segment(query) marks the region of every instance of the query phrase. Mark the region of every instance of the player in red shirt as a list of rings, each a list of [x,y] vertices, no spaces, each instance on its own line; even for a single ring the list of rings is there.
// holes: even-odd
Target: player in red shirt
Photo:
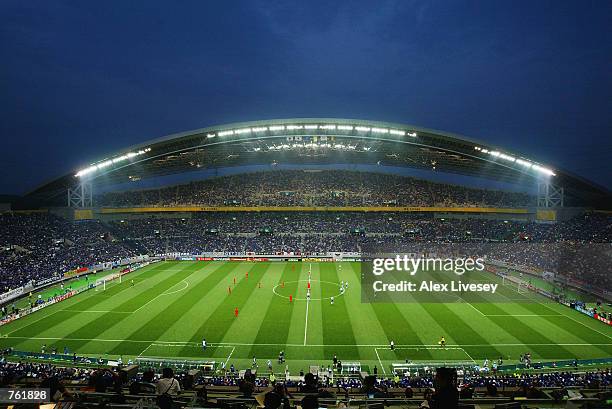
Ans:
[[[292,303],[293,297],[294,296],[290,295],[289,298],[290,303]]]
[[[237,319],[239,312],[237,306],[234,311],[234,314]]]

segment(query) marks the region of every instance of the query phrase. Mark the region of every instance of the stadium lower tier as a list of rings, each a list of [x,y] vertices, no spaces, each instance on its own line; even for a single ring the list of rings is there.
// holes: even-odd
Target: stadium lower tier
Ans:
[[[67,367],[46,364],[1,362],[2,386],[9,387],[15,393],[25,392],[22,388],[34,385],[47,389],[52,401],[74,402],[78,407],[95,408],[157,407],[156,402],[163,409],[167,407],[257,407],[263,401],[266,408],[297,407],[312,409],[323,407],[360,408],[366,406],[408,408],[426,407],[451,409],[456,407],[487,409],[512,408],[565,408],[569,397],[577,407],[603,408],[610,394],[609,388],[612,378],[611,370],[571,371],[544,373],[500,374],[484,375],[460,371],[455,385],[452,381],[452,388],[445,390],[436,387],[434,369],[418,375],[401,377],[343,376],[334,374],[332,378],[309,373],[292,377],[255,376],[247,373],[239,377],[237,373],[213,374],[181,368],[172,372],[165,367],[161,372],[152,368],[136,369],[128,367],[116,368],[99,367],[95,369]],[[164,405],[157,397],[168,383],[173,383],[171,404]],[[456,399],[443,399],[450,394]]]
[[[219,251],[229,253],[250,252],[262,254],[293,253],[309,254],[334,251],[357,252],[384,246],[400,247],[407,244],[501,243],[510,245],[491,255],[500,260],[513,264],[564,275],[589,283],[596,290],[612,289],[610,252],[604,249],[602,257],[585,256],[567,257],[574,243],[592,248],[609,247],[612,236],[612,218],[603,214],[588,214],[552,225],[501,220],[471,219],[446,219],[416,214],[324,212],[306,213],[230,213],[194,214],[189,218],[132,218],[105,223],[94,221],[73,222],[45,213],[0,215],[0,287],[5,291],[47,279],[58,278],[69,271],[90,267],[98,263],[111,262],[142,254],[188,253],[193,254]],[[517,243],[533,244],[533,246],[510,246]]]
[[[499,284],[499,302],[465,300],[458,296],[453,302],[410,303],[362,302],[360,263],[256,262],[189,262],[167,261],[150,265],[124,276],[121,282],[114,280],[0,327],[0,347],[23,351],[65,351],[92,358],[132,360],[165,358],[183,360],[212,361],[218,366],[267,370],[269,359],[276,370],[279,353],[283,351],[286,362],[280,366],[296,373],[314,363],[327,365],[333,355],[346,364],[355,363],[388,375],[396,364],[415,363],[446,364],[460,362],[482,367],[485,361],[515,363],[528,353],[532,362],[612,357],[612,327],[530,292],[522,292],[492,274],[486,279]]]

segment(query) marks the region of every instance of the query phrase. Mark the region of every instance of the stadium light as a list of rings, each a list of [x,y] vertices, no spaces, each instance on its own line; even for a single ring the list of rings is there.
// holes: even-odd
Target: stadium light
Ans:
[[[304,128],[307,129],[311,130],[316,129],[319,127],[316,125],[305,125]]]
[[[489,151],[488,149],[477,146],[473,147],[477,151],[488,154],[497,158],[518,164],[528,169],[532,169],[540,173],[550,176],[556,176],[556,173],[552,170],[548,168],[538,165],[526,160],[522,159],[497,151]]]
[[[221,131],[217,133],[218,135],[218,136],[222,137],[228,135],[233,135],[234,133],[234,131],[232,130],[227,130],[225,131]]]
[[[513,162],[517,161],[516,160],[516,158],[512,156],[501,153],[500,153],[499,157],[502,159],[507,160]]]
[[[528,168],[530,168],[532,167],[532,163],[529,162],[521,159],[516,159],[516,163],[519,164]]]
[[[357,129],[355,130],[362,132],[368,132],[372,129],[368,127],[358,126],[354,128]]]
[[[119,163],[137,156],[139,156],[148,152],[151,151],[151,148],[145,148],[147,149],[140,150],[136,152],[129,152],[123,155],[111,159],[107,159],[98,163],[95,163],[88,167],[84,169],[79,170],[75,175],[75,177],[80,177],[84,176],[93,172],[107,167],[113,164]]]
[[[402,136],[406,135],[406,132],[404,131],[392,129],[390,129],[389,132],[390,134]]]
[[[338,125],[337,128],[339,130],[344,130],[351,131],[353,130],[353,126],[342,125]]]
[[[276,125],[278,126],[270,126],[269,129],[271,131],[280,131],[285,129],[285,126],[281,125]]]
[[[251,131],[256,132],[264,132],[268,130],[268,128],[266,127],[256,127],[251,129],[253,130]]]
[[[374,133],[387,133],[389,132],[388,129],[382,128],[378,128],[374,127],[370,130]]]
[[[540,172],[550,176],[556,176],[555,172],[550,169],[546,168],[536,164],[535,163],[532,167],[532,169],[533,169]]]

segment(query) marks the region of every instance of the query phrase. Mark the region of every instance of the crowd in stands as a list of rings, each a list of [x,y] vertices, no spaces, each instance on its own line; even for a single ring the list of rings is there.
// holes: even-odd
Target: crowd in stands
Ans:
[[[193,373],[165,368],[158,372],[146,368],[131,376],[119,370],[101,367],[93,368],[79,368],[63,367],[44,363],[9,362],[4,359],[0,362],[0,386],[5,387],[39,381],[41,387],[50,388],[54,401],[62,400],[86,402],[88,398],[83,394],[89,392],[116,394],[107,397],[116,403],[126,402],[125,395],[157,396],[157,405],[163,409],[171,407],[174,400],[184,391],[196,391],[195,397],[202,403],[214,404],[208,401],[208,393],[218,387],[229,396],[252,398],[261,393],[265,394],[263,405],[267,408],[279,408],[283,401],[293,397],[291,393],[303,394],[302,407],[309,408],[306,399],[348,399],[350,395],[369,395],[374,398],[400,397],[409,399],[418,398],[435,403],[436,392],[434,374],[430,372],[410,375],[376,378],[348,377],[337,374],[333,380],[319,378],[309,373],[301,373],[301,377],[286,380],[275,379],[271,376],[257,376],[249,371],[242,375]],[[525,398],[541,398],[540,388],[552,388],[551,395],[557,400],[568,394],[566,388],[582,388],[592,390],[602,390],[612,385],[612,370],[605,369],[590,371],[560,371],[548,373],[482,374],[466,371],[461,373],[454,391],[456,398],[499,397],[504,393]]]
[[[476,243],[481,252],[493,259],[541,271],[555,272],[575,280],[587,281],[608,289],[612,288],[612,277],[607,273],[610,261],[610,244],[612,237],[612,219],[609,215],[592,213],[554,224],[544,224],[474,218],[464,219],[443,219],[424,213],[346,212],[249,212],[208,213],[203,212],[188,218],[160,218],[150,217],[115,221],[104,224],[96,221],[72,222],[48,213],[16,214],[0,214],[0,287],[3,292],[32,282],[60,276],[67,271],[103,262],[115,261],[139,254],[155,255],[173,253],[201,254],[207,252],[278,254],[320,254],[330,252],[357,252],[383,248],[430,251],[435,246]]]
[[[222,177],[157,189],[106,193],[96,198],[96,205],[110,207],[198,205],[209,206],[394,206],[493,207],[519,207],[532,206],[536,203],[533,196],[523,193],[509,192],[498,190],[476,189],[394,175],[340,170],[324,171],[283,170]]]
[[[115,241],[106,228],[99,222],[88,222],[74,223],[45,212],[28,214],[0,214],[0,289],[4,292],[26,284],[54,277],[60,277],[64,273],[80,267],[86,267],[98,262],[113,261],[134,255],[134,251],[119,242]]]
[[[239,213],[203,213],[192,218],[175,218],[167,219],[149,218],[118,221],[111,224],[117,234],[151,254],[185,253],[196,254],[211,252],[274,254],[323,254],[331,251],[362,252],[385,249],[389,251],[428,252],[435,250],[440,253],[458,248],[514,265],[536,270],[553,272],[574,280],[594,284],[605,289],[612,289],[612,278],[607,272],[612,259],[609,245],[612,238],[612,216],[592,213],[554,224],[529,223],[506,220],[472,219],[442,219],[423,214],[401,213],[325,212],[321,213],[293,212],[281,213],[277,212]]]

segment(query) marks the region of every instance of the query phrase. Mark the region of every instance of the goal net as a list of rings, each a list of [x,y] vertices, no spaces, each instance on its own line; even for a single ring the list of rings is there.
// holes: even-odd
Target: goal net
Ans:
[[[510,275],[502,276],[502,285],[509,287],[515,290],[520,294],[526,294],[528,291],[528,283],[523,280],[517,277]]]
[[[97,279],[95,283],[95,291],[102,291],[106,290],[107,284],[108,284],[113,281],[118,281],[120,284],[122,281],[122,274],[120,273],[115,273],[107,276],[101,279]]]
[[[95,291],[102,291],[106,290],[106,279],[97,279],[95,283]]]

